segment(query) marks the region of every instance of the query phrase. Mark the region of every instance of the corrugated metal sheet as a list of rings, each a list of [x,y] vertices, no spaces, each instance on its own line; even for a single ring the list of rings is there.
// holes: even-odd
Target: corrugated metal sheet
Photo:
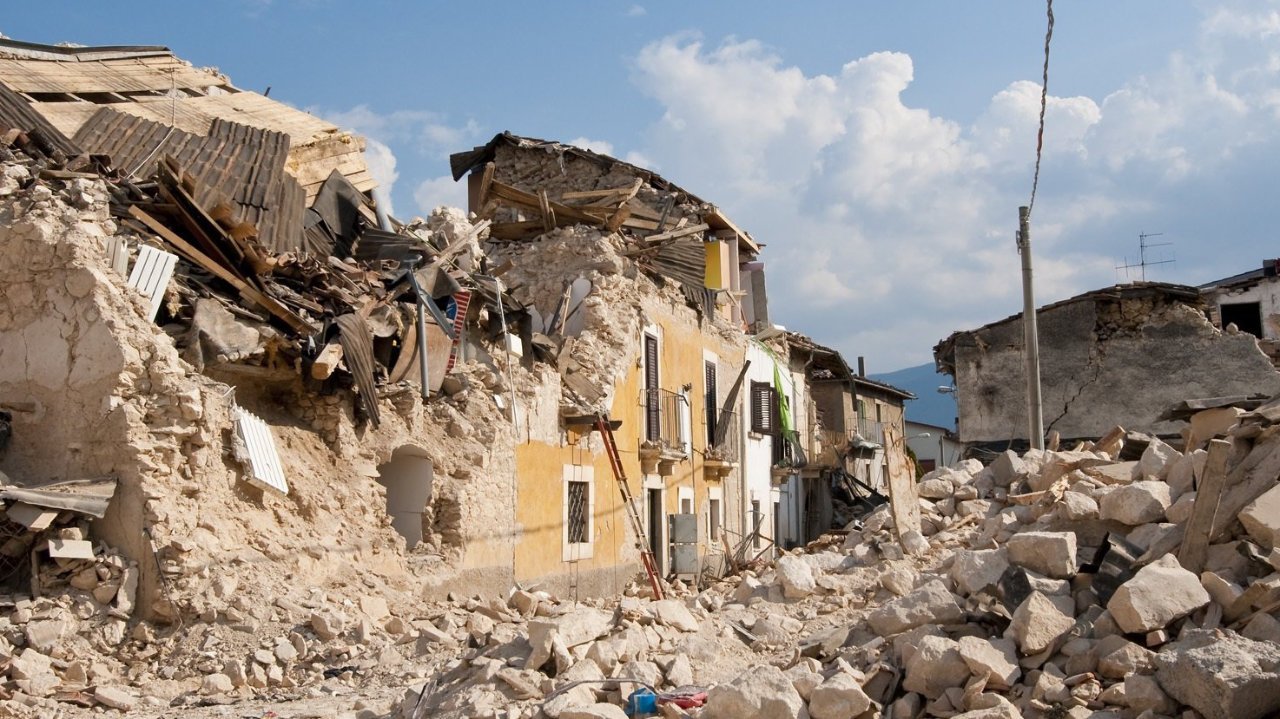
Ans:
[[[248,455],[250,470],[246,478],[248,482],[262,489],[275,491],[287,495],[289,490],[284,474],[271,429],[262,419],[242,408],[237,406],[235,410],[235,421],[238,434],[245,446]]]
[[[655,271],[664,276],[675,280],[686,287],[695,289],[705,287],[706,262],[705,249],[701,240],[692,238],[682,238],[670,241],[661,246],[653,256],[644,261]]]
[[[7,484],[7,477],[0,472],[0,500],[20,502],[39,507],[60,510],[68,510],[100,518],[104,516],[116,489],[117,480],[112,477],[61,481],[28,487],[23,487]]]
[[[149,319],[154,321],[172,275],[177,260],[177,256],[148,245],[142,245],[139,249],[139,254],[127,283],[149,299]]]
[[[373,425],[378,426],[380,421],[374,373],[376,367],[373,352],[371,331],[365,319],[358,314],[350,313],[337,317],[335,321],[339,332],[338,338],[343,350],[343,359],[355,379],[363,405]]]
[[[204,209],[228,200],[234,204],[238,220],[256,225],[261,244],[275,252],[292,251],[301,247],[302,231],[303,193],[297,182],[286,176],[284,170],[289,144],[288,135],[218,119],[212,122],[208,136],[203,137],[103,106],[84,124],[76,136],[76,142],[90,152],[109,155],[116,169],[139,176],[149,176],[163,157],[172,155],[197,182],[195,199]]]
[[[36,112],[24,98],[0,82],[0,126],[19,129],[26,132],[37,130],[57,150],[68,156],[80,154],[79,150],[74,143],[43,116]]]

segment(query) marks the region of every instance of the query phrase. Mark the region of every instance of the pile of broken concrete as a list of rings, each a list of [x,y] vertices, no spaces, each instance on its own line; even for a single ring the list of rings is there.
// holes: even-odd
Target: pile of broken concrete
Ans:
[[[1186,452],[1155,438],[1117,432],[1102,442],[1064,451],[1006,452],[985,468],[977,460],[931,473],[919,484],[921,525],[898,534],[888,505],[870,515],[841,542],[830,539],[779,559],[762,572],[746,572],[683,598],[654,602],[635,597],[592,609],[533,602],[546,616],[495,628],[473,627],[474,649],[437,678],[410,688],[398,712],[400,717],[620,717],[627,698],[641,686],[656,692],[663,715],[718,719],[908,717],[1204,717],[1208,719],[1262,718],[1280,711],[1280,489],[1280,432],[1270,404],[1252,413],[1228,412],[1214,443],[1192,441]],[[680,708],[681,699],[706,691],[704,706]]]

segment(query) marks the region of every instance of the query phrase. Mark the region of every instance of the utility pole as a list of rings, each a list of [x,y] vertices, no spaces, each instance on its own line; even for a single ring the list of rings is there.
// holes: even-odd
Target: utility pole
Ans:
[[[1032,448],[1044,450],[1044,441],[1037,320],[1033,288],[1033,277],[1029,223],[1030,208],[1022,205],[1019,209],[1019,229],[1017,239],[1017,248],[1021,257],[1023,294],[1024,341],[1029,419],[1029,439]]]

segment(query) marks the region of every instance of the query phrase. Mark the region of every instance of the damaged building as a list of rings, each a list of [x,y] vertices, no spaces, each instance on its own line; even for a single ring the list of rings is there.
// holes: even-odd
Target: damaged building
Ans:
[[[1255,269],[1200,285],[1199,289],[1205,301],[1210,319],[1216,327],[1224,330],[1245,332],[1258,338],[1260,346],[1274,362],[1280,361],[1280,276],[1277,272],[1277,260],[1268,259]]]
[[[917,483],[903,448],[905,391],[868,379],[828,346],[770,323],[761,245],[714,206],[646,169],[569,145],[506,134],[452,158],[454,177],[469,184],[470,212],[446,207],[406,224],[379,211],[356,137],[153,47],[63,48],[0,41],[0,625],[0,714],[7,716],[330,716],[351,719],[582,719],[644,714],[711,719],[1192,716],[1260,719],[1280,711],[1280,399],[1237,407],[1235,385],[1195,384],[1181,367],[1158,368],[1189,397],[1167,419],[1191,427],[1181,447],[1113,427],[1102,440],[936,469]],[[1107,290],[1041,309],[1042,326],[1085,348],[1046,365],[1087,375],[1070,398],[1103,384],[1158,392],[1129,368],[1158,353],[1210,377],[1275,392],[1274,373],[1249,334],[1214,330],[1186,287],[1155,285]],[[985,401],[969,431],[981,437],[1020,401],[1020,336],[1010,320],[953,337],[938,348],[964,392]],[[1091,434],[1069,402],[1056,430]],[[1138,417],[1112,399],[1106,422],[1143,426]]]
[[[6,163],[3,279],[8,290],[0,332],[0,401],[13,435],[0,467],[18,488],[110,487],[110,501],[86,514],[61,506],[58,526],[74,524],[129,562],[138,616],[171,621],[223,602],[226,582],[255,585],[264,560],[306,584],[360,578],[418,596],[440,596],[456,587],[493,592],[532,581],[576,597],[621,591],[651,556],[657,576],[696,582],[804,541],[821,528],[803,522],[798,477],[817,425],[807,397],[810,379],[769,319],[761,246],[720,209],[646,169],[576,147],[506,134],[451,159],[455,176],[468,182],[471,212],[445,208],[408,224],[386,216],[375,203],[359,137],[188,64],[161,47],[64,48],[5,41],[0,46],[0,113]],[[26,591],[25,561],[5,578],[16,592]],[[42,519],[38,501],[13,513]],[[208,566],[228,567],[215,583]]]
[[[1193,287],[1147,281],[1097,290],[1037,309],[1045,431],[1066,440],[1103,437],[1116,423],[1129,430],[1167,436],[1179,432],[1180,425],[1164,417],[1167,410],[1189,398],[1268,397],[1280,390],[1280,377],[1250,333],[1224,333],[1209,322],[1200,293]],[[1023,327],[1020,314],[973,330],[956,332],[935,347],[937,368],[955,378],[959,439],[964,443],[998,444],[1027,439],[1027,414]]]

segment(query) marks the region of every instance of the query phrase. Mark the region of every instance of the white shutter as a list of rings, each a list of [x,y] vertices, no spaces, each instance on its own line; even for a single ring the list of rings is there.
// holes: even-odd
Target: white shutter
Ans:
[[[154,320],[173,272],[178,256],[143,244],[139,249],[139,254],[127,283],[149,299],[149,312],[148,319]]]
[[[250,470],[246,478],[253,485],[263,489],[268,489],[284,494],[288,494],[288,487],[270,427],[262,420],[246,410],[237,406],[235,410],[235,420],[238,433],[246,448],[249,456]]]

